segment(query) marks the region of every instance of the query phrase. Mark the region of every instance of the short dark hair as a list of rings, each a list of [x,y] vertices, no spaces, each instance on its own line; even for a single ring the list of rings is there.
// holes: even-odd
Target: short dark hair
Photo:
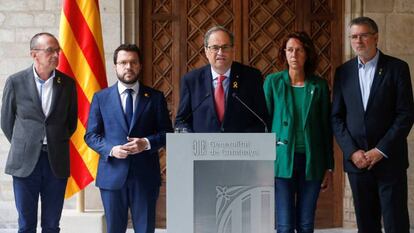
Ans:
[[[378,33],[378,27],[375,21],[372,19],[368,17],[359,17],[352,19],[349,25],[349,27],[353,26],[354,25],[364,25],[368,26],[373,33]]]
[[[31,38],[30,43],[30,50],[36,49],[38,45],[38,41],[39,37],[43,36],[45,35],[53,38],[58,42],[57,38],[52,34],[48,32],[41,32],[36,34]]]
[[[279,60],[281,64],[288,68],[288,64],[286,56],[286,51],[285,51],[288,40],[293,38],[298,40],[301,42],[306,54],[306,60],[304,66],[305,73],[306,75],[310,75],[314,73],[317,67],[317,56],[315,48],[313,43],[311,39],[307,33],[303,31],[295,31],[297,32],[292,32],[287,35],[283,40],[281,47],[279,48],[278,55]]]
[[[114,64],[118,63],[117,62],[117,59],[119,51],[125,51],[132,52],[136,52],[138,56],[139,61],[137,62],[142,63],[142,59],[141,52],[137,45],[135,44],[122,44],[114,51],[113,60]]]
[[[215,26],[211,28],[205,33],[204,40],[204,47],[208,47],[208,41],[212,33],[219,31],[222,31],[229,35],[231,46],[235,45],[234,44],[234,36],[232,32],[226,28],[222,26]]]

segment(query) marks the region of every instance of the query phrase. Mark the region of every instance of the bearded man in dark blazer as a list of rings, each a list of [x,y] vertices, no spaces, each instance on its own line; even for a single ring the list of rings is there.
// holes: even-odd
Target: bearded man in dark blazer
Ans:
[[[127,229],[128,217],[128,211],[130,209],[133,226],[135,233],[151,233],[155,232],[156,203],[161,182],[159,157],[158,152],[160,148],[165,146],[166,140],[166,133],[173,132],[165,98],[163,93],[147,86],[139,81],[140,74],[142,67],[142,59],[140,49],[134,44],[122,44],[114,51],[113,62],[118,81],[112,86],[95,93],[91,104],[87,129],[84,139],[89,146],[100,155],[96,180],[96,186],[99,187],[104,208],[107,228],[107,233],[125,233]]]
[[[224,27],[216,26],[207,31],[204,38],[205,51],[209,64],[205,66],[187,73],[181,80],[180,97],[180,101],[175,123],[175,128],[184,128],[191,132],[263,132],[268,129],[266,125],[267,117],[267,113],[262,83],[263,79],[260,71],[233,61],[234,51],[234,38],[232,33]],[[249,107],[254,113],[250,112]],[[247,105],[243,107],[243,103]]]
[[[407,137],[412,127],[414,115],[414,109],[411,79],[408,64],[401,60],[384,54],[377,48],[378,38],[378,28],[375,22],[367,17],[359,17],[350,22],[350,37],[352,48],[357,56],[344,64],[337,69],[333,93],[332,122],[334,134],[343,152],[344,160],[344,170],[347,172],[353,195],[357,224],[359,233],[381,233],[381,218],[383,218],[385,233],[409,233],[409,220],[407,202],[407,179],[408,157]]]
[[[13,176],[13,186],[16,205],[19,217],[19,232],[36,232],[39,195],[41,199],[41,222],[42,232],[55,233],[59,232],[59,223],[63,206],[64,197],[67,180],[70,174],[69,153],[69,141],[77,126],[77,99],[75,81],[57,70],[60,49],[58,41],[52,34],[44,32],[34,35],[30,42],[30,54],[33,60],[33,65],[26,69],[10,76],[7,80],[3,92],[1,115],[1,128],[11,145],[6,165],[6,173]]]

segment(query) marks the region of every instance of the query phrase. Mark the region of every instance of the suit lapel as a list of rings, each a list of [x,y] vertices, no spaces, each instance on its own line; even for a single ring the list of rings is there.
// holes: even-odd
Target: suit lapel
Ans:
[[[363,112],[364,112],[361,89],[359,78],[358,58],[357,57],[352,61],[352,65],[350,70],[348,71],[350,72],[349,75],[350,93],[355,93],[349,98],[353,98],[355,100],[351,102],[353,102],[356,103],[359,109]],[[348,79],[348,77],[345,77],[345,79]]]
[[[383,80],[384,64],[384,58],[381,52],[380,52],[377,65],[374,76],[374,78],[370,91],[370,93],[367,105],[366,111],[368,110],[371,104],[371,103],[375,97],[375,95],[379,87]]]
[[[114,84],[114,85],[110,87],[110,95],[108,99],[104,101],[108,101],[108,106],[110,106],[110,110],[113,112],[114,116],[115,119],[119,119],[119,121],[123,130],[124,130],[127,134],[129,130],[127,126],[127,122],[125,116],[122,106],[122,105],[119,92],[118,91],[117,83]]]
[[[238,93],[238,91],[240,83],[239,79],[240,75],[240,72],[237,66],[236,66],[234,62],[231,68],[231,71],[229,79],[227,97],[226,95],[226,100],[225,113],[223,122],[225,121],[227,113],[229,109],[232,109],[234,102],[233,93],[239,94]]]
[[[283,74],[283,79],[284,83],[282,91],[284,91],[285,92],[281,94],[284,96],[285,101],[287,101],[285,104],[290,118],[293,119],[294,119],[294,109],[293,111],[294,104],[293,97],[293,93],[289,76],[287,69]]]
[[[304,97],[303,120],[303,127],[305,127],[309,113],[311,104],[313,100],[315,93],[316,89],[316,85],[315,82],[312,77],[309,77],[309,81],[308,79],[305,79],[304,94],[305,99]]]
[[[52,99],[50,111],[51,114],[54,110],[60,97],[63,90],[63,87],[61,75],[56,69],[55,74],[55,78],[51,81],[53,81],[53,84],[52,89],[53,87],[52,95]],[[49,116],[51,115],[50,113]]]
[[[209,65],[207,66],[205,66],[205,68],[200,78],[201,78],[204,85],[201,86],[201,88],[205,88],[206,89],[201,91],[204,93],[210,93],[210,94],[212,98],[209,98],[205,101],[208,101],[208,105],[210,109],[211,112],[216,113],[214,114],[217,124],[219,124],[219,122],[217,114],[215,109],[214,94],[212,83],[212,79],[211,66]],[[225,118],[227,106],[227,104],[226,103],[225,109],[225,113],[224,118]]]
[[[140,84],[139,90],[135,104],[135,109],[131,124],[130,131],[139,121],[139,119],[143,113],[150,99],[151,95],[151,94],[147,87],[143,85]]]
[[[28,88],[28,92],[29,92],[32,99],[36,109],[41,116],[45,117],[44,113],[43,112],[40,98],[35,81],[35,78],[33,72],[33,66],[26,70],[27,72],[27,77],[29,77]]]

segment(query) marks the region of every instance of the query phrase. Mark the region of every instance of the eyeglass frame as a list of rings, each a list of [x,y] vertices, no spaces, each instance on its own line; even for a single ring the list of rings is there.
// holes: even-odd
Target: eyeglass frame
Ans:
[[[210,52],[217,53],[221,50],[223,52],[230,52],[230,51],[234,46],[230,44],[226,44],[222,45],[214,45],[206,46],[206,47]]]
[[[42,51],[48,54],[58,53],[59,54],[61,50],[61,48],[60,47],[56,48],[49,47],[44,49],[36,48],[34,48],[30,50],[38,51]]]
[[[122,66],[120,67],[125,67],[129,64],[131,67],[135,67],[139,65],[141,63],[137,61],[118,61],[120,62],[116,62],[116,64]]]
[[[363,33],[352,35],[350,35],[348,36],[351,41],[356,41],[360,39],[363,41],[364,41],[368,40],[369,36],[372,36],[378,33],[372,32],[365,32],[367,33]]]

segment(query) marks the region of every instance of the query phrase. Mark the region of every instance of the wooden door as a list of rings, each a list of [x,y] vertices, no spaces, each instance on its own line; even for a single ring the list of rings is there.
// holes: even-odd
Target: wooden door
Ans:
[[[234,32],[235,38],[235,60],[248,64],[261,70],[264,75],[284,69],[277,62],[276,54],[283,37],[289,32],[297,30],[305,30],[310,34],[316,46],[320,61],[317,72],[332,85],[335,67],[341,63],[342,57],[342,1],[332,0],[152,0],[140,1],[138,22],[141,26],[138,41],[143,51],[144,59],[143,82],[148,85],[164,92],[167,99],[171,117],[174,120],[179,101],[179,85],[181,76],[191,70],[207,64],[203,46],[203,37],[205,32],[214,25],[222,25]],[[332,190],[321,194],[318,205],[316,223],[318,228],[340,226],[342,222],[343,175],[341,169],[342,163],[340,154],[336,152],[336,170],[334,174],[334,185]],[[157,225],[161,227],[165,226],[165,183],[161,190],[157,216]],[[161,160],[163,177],[165,182],[165,153],[162,153]]]

